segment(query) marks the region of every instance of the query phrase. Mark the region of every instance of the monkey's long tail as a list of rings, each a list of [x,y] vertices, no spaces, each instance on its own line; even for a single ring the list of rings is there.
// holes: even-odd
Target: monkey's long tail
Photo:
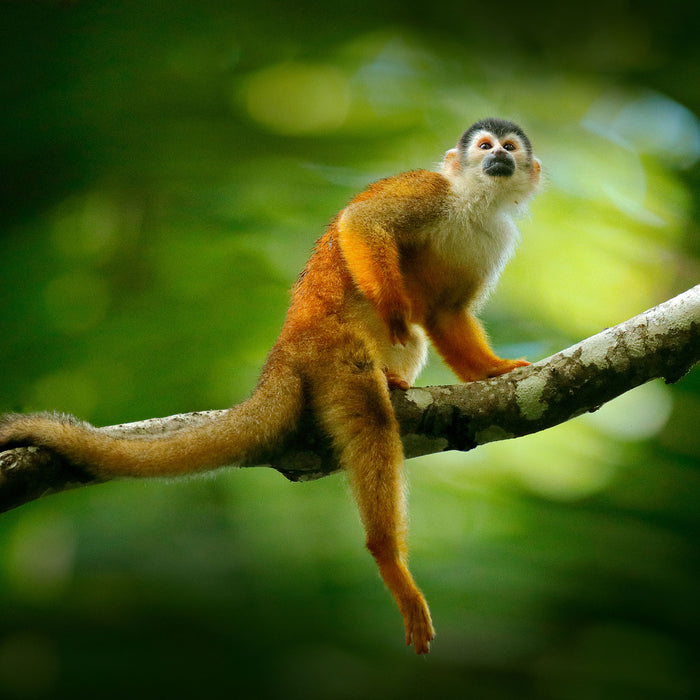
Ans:
[[[297,425],[303,406],[302,380],[289,368],[276,367],[276,371],[260,383],[250,399],[226,411],[222,416],[203,426],[187,428],[166,435],[134,439],[109,436],[87,424],[46,414],[13,415],[0,418],[0,448],[21,445],[43,446],[65,457],[70,463],[80,465],[98,477],[128,476],[139,477],[173,476],[212,469],[226,465],[250,463],[258,452],[279,442]]]

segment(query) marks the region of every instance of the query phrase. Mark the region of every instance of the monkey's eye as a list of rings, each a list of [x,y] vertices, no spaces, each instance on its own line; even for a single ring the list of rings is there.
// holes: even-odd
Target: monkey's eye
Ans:
[[[503,144],[503,148],[507,151],[515,151],[517,148],[516,144],[515,144],[511,142],[507,142]]]
[[[490,141],[486,140],[485,140],[480,143],[479,143],[478,147],[482,150],[488,150],[492,148],[492,145]]]

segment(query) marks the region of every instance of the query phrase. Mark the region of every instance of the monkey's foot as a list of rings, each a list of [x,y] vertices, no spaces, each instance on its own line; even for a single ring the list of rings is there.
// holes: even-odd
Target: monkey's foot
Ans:
[[[435,638],[435,632],[433,627],[429,610],[425,600],[421,597],[413,602],[404,610],[403,614],[406,633],[406,644],[409,646],[413,644],[416,654],[427,654],[430,650],[430,642]]]
[[[389,388],[391,389],[396,388],[404,390],[408,390],[410,387],[409,383],[399,375],[385,368],[384,372],[386,376]]]
[[[495,377],[509,372],[517,368],[530,365],[531,363],[523,359],[518,359],[514,360],[502,360],[497,364],[488,370],[486,376],[489,377]]]

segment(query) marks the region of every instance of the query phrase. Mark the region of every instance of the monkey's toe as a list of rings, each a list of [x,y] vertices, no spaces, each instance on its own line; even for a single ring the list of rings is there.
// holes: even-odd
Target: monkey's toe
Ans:
[[[385,373],[387,380],[388,385],[391,390],[395,388],[403,390],[408,390],[410,387],[409,383],[401,376],[392,372],[388,370],[385,370]]]

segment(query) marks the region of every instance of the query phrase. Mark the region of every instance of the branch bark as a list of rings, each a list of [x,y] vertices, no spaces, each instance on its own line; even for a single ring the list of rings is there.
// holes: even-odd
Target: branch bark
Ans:
[[[406,458],[448,450],[469,450],[488,442],[521,436],[546,429],[586,412],[594,411],[609,400],[654,378],[664,378],[668,384],[677,381],[700,359],[700,284],[684,293],[619,325],[604,331],[537,363],[494,379],[453,386],[416,387],[405,391],[393,390],[392,401],[401,428]],[[99,482],[77,465],[72,465],[44,448],[26,447],[0,452],[0,513],[44,495]],[[241,466],[270,466],[292,481],[305,481],[323,477],[339,470],[329,443],[308,414],[304,416],[299,427],[280,448],[263,457],[261,464]],[[223,411],[209,411],[173,416],[102,428],[107,433],[120,436],[151,436],[205,423],[219,416]]]

